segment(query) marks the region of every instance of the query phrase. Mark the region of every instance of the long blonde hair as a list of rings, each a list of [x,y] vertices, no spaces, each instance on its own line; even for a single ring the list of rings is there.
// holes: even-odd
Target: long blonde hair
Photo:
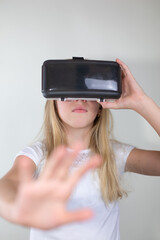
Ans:
[[[95,118],[91,131],[91,136],[90,140],[89,147],[92,151],[101,155],[103,159],[103,162],[101,166],[98,170],[100,181],[101,190],[102,196],[106,204],[110,202],[114,201],[122,197],[125,192],[121,187],[120,180],[118,172],[110,142],[110,134],[112,126],[112,118],[110,110],[102,108],[100,116]],[[66,138],[63,123],[59,116],[56,105],[56,102],[51,100],[47,100],[45,105],[44,120],[43,128],[44,134],[44,142],[46,150],[47,156],[48,157],[54,148],[61,144],[66,144]]]

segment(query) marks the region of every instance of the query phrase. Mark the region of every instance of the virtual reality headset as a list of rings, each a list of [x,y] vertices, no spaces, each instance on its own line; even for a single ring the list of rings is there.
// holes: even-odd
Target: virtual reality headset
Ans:
[[[48,60],[43,63],[42,70],[42,92],[44,97],[48,99],[59,100],[63,101],[68,100],[75,100],[79,99],[93,101],[99,101],[112,100],[120,98],[122,90],[121,81],[121,72],[120,65],[116,62],[112,61],[92,60],[87,60],[83,58],[77,57],[73,57],[72,59],[62,60]]]

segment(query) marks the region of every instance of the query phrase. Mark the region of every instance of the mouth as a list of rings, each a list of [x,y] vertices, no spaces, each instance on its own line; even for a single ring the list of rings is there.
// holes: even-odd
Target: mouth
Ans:
[[[86,109],[82,107],[77,107],[73,109],[72,112],[83,113],[88,112],[87,109]]]

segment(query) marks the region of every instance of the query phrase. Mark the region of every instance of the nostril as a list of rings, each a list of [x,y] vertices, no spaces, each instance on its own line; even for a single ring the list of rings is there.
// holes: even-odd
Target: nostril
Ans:
[[[74,100],[74,102],[80,101],[85,102],[87,102],[87,100],[83,100],[79,99],[78,100]]]

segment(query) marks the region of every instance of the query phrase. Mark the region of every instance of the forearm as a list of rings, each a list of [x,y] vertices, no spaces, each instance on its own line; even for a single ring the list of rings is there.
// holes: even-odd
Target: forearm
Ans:
[[[153,127],[159,136],[160,136],[160,108],[151,98],[146,95],[143,95],[140,100],[137,102],[136,103],[134,107],[134,110],[147,120],[149,124]]]

